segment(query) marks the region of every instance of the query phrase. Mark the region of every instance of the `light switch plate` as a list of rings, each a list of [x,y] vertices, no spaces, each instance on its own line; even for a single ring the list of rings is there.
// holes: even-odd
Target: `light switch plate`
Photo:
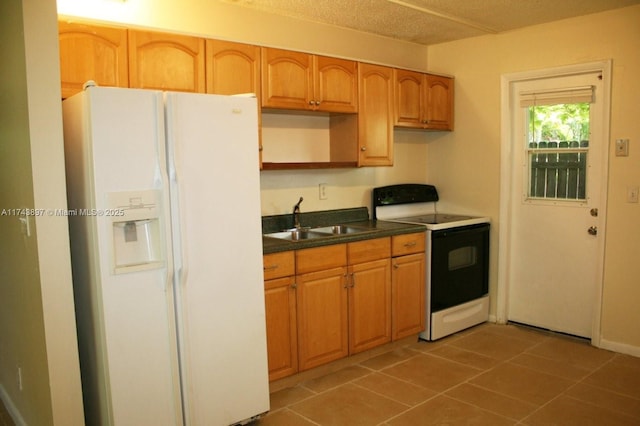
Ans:
[[[615,155],[618,156],[628,156],[629,154],[629,139],[616,139],[615,144]]]

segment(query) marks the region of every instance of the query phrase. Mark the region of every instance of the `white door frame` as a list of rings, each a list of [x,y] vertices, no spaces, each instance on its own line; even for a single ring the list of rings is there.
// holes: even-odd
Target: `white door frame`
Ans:
[[[511,249],[509,244],[512,225],[511,218],[512,195],[511,179],[513,168],[513,131],[511,111],[511,93],[513,85],[517,82],[559,76],[590,72],[601,72],[603,79],[603,122],[601,138],[603,142],[600,147],[602,151],[602,183],[601,187],[599,215],[602,219],[599,223],[606,223],[607,192],[608,188],[609,128],[612,61],[603,61],[516,73],[505,74],[501,76],[501,161],[500,222],[498,263],[498,275],[496,309],[496,322],[503,324],[508,321],[508,299],[509,283],[508,283]],[[600,347],[600,331],[604,266],[605,238],[606,229],[598,229],[598,246],[599,261],[597,267],[598,276],[594,301],[594,313],[591,338],[592,345]]]

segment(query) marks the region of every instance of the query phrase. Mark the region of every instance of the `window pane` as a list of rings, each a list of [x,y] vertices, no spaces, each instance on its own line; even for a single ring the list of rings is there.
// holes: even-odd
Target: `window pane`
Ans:
[[[589,145],[589,103],[578,103],[528,107],[528,126],[527,145],[529,172],[529,179],[528,198],[534,198],[572,200],[586,200],[586,169]]]

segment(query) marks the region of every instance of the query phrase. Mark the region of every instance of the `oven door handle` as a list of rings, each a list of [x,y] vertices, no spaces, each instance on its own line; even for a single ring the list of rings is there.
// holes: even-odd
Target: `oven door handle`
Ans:
[[[479,233],[486,232],[490,228],[490,224],[486,223],[482,223],[484,224],[479,224],[460,227],[449,228],[440,230],[435,230],[431,232],[432,238],[441,238],[448,237],[462,233],[469,234]]]

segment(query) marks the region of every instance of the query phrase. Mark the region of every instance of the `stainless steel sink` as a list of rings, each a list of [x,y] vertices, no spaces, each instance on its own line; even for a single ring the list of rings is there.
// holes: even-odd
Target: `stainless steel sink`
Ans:
[[[290,229],[277,232],[264,234],[265,237],[273,238],[290,241],[301,241],[343,235],[363,233],[372,231],[372,229],[368,227],[343,224],[335,225],[310,228]]]
[[[373,230],[367,227],[357,226],[351,225],[341,224],[339,225],[335,225],[323,227],[313,228],[313,231],[319,232],[328,233],[335,235],[354,234],[358,233],[369,232]]]
[[[267,237],[281,239],[291,241],[296,241],[313,239],[327,237],[331,236],[333,234],[326,232],[322,232],[314,230],[304,229],[295,229],[293,230],[289,230],[272,233],[265,234],[263,235]]]

